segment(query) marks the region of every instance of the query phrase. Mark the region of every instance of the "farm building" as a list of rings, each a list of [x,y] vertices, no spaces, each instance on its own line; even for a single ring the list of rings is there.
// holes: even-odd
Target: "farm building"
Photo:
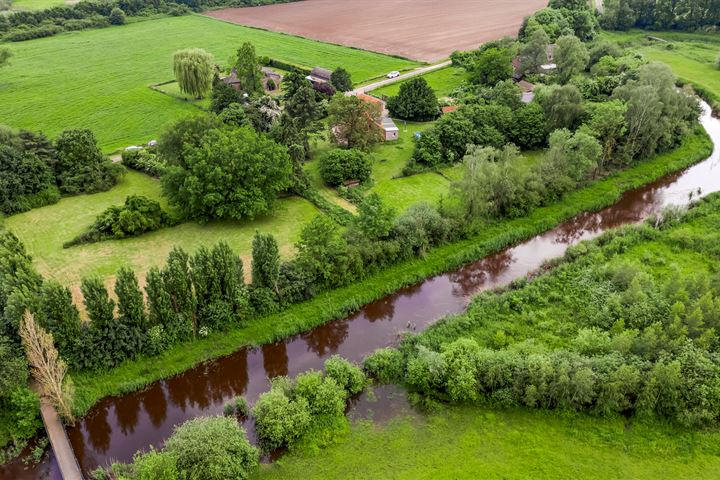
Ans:
[[[262,67],[261,71],[263,75],[262,81],[263,87],[266,92],[277,90],[280,86],[283,76],[267,67]],[[238,91],[242,91],[242,86],[237,74],[237,69],[233,68],[230,75],[222,78],[221,79],[224,83],[232,87]],[[271,87],[274,83],[274,88],[267,88],[269,83]],[[268,82],[272,79],[272,83]]]
[[[383,129],[385,136],[385,141],[393,141],[399,139],[399,128],[395,124],[393,120],[389,117],[382,117],[381,123],[380,127]]]
[[[521,80],[516,83],[520,89],[522,93],[522,103],[529,103],[533,100],[534,96],[534,91],[535,85],[525,80]]]

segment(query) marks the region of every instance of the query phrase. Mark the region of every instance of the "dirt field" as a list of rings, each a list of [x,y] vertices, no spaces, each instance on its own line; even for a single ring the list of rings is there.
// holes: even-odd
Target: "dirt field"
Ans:
[[[425,61],[435,61],[445,58],[454,50],[475,48],[481,43],[508,35],[515,35],[525,16],[547,5],[547,0],[307,0],[299,2],[248,8],[234,8],[208,12],[209,16],[237,23],[353,47]]]

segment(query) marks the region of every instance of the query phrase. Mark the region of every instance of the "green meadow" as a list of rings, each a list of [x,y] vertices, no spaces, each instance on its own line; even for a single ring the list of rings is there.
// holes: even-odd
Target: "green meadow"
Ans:
[[[648,32],[637,30],[633,30],[629,32],[604,32],[603,36],[624,46],[631,46],[651,60],[660,61],[668,64],[679,78],[702,88],[712,95],[714,101],[720,103],[720,71],[716,66],[717,59],[720,54],[720,36],[716,33],[653,32]],[[648,36],[655,37],[666,41],[649,40]]]
[[[428,84],[435,92],[438,98],[449,97],[454,90],[466,80],[467,75],[464,69],[456,67],[447,67],[421,76],[426,80]],[[380,97],[384,96],[389,97],[397,95],[403,82],[388,85],[372,91],[372,94]]]
[[[587,480],[632,479],[640,480],[711,479],[720,477],[719,434],[686,431],[660,425],[628,424],[621,418],[612,419],[530,410],[500,410],[481,407],[445,407],[435,414],[427,416],[415,415],[402,416],[384,424],[363,421],[352,425],[342,442],[313,454],[289,454],[270,465],[263,465],[257,478],[271,480],[303,478],[308,480],[373,478],[418,480],[423,479],[548,479]]]
[[[155,139],[165,123],[194,113],[198,110],[189,102],[151,90],[148,86],[173,79],[172,56],[177,49],[194,47],[203,48],[214,55],[218,63],[226,66],[242,42],[249,41],[255,45],[258,54],[310,67],[321,66],[332,69],[341,66],[350,71],[355,82],[361,82],[393,70],[401,70],[416,66],[415,62],[379,54],[236,25],[197,15],[189,15],[133,23],[118,27],[66,33],[53,37],[10,44],[14,54],[10,66],[4,68],[0,77],[0,119],[13,127],[40,130],[53,137],[65,128],[82,127],[94,130],[103,149],[109,151]]]

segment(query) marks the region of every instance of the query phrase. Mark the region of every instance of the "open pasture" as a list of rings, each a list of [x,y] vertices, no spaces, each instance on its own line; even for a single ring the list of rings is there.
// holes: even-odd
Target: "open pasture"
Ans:
[[[217,62],[226,66],[242,42],[251,41],[259,54],[310,67],[317,65],[332,69],[343,65],[358,83],[389,71],[414,67],[414,62],[363,51],[231,24],[196,15],[189,15],[128,24],[124,26],[71,33],[9,45],[14,54],[10,66],[4,67],[0,79],[0,121],[13,127],[40,130],[53,137],[65,128],[84,127],[94,131],[103,149],[108,151],[154,139],[167,122],[197,112],[197,108],[186,101],[153,91],[149,85],[173,79],[172,56],[177,49],[194,47],[203,48],[214,55]]]
[[[353,47],[430,62],[446,58],[455,50],[463,50],[475,48],[482,43],[508,35],[516,35],[524,17],[547,5],[547,0],[446,0],[442,2],[409,0],[306,0],[301,2],[246,8],[233,8],[208,12],[210,16],[237,23]]]

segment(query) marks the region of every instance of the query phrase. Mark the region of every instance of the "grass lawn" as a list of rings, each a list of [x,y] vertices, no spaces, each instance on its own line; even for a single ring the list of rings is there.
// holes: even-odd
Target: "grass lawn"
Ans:
[[[445,408],[431,416],[407,416],[395,419],[384,425],[363,422],[353,425],[345,441],[323,450],[318,455],[290,453],[273,464],[262,466],[257,479],[346,479],[369,478],[396,479],[592,479],[712,479],[720,477],[719,434],[715,432],[690,432],[662,426],[636,424],[626,427],[624,419],[606,419],[580,415],[563,415],[550,412],[519,410],[494,410],[478,407]]]
[[[158,181],[141,173],[129,171],[118,186],[108,192],[64,198],[59,203],[6,218],[5,225],[23,241],[41,273],[66,285],[76,285],[83,276],[96,275],[106,278],[112,277],[120,267],[126,265],[133,268],[139,273],[144,273],[153,265],[162,265],[172,247],[177,246],[193,251],[202,245],[212,245],[221,240],[225,241],[247,261],[249,273],[249,255],[251,251],[252,238],[256,230],[274,234],[281,246],[281,253],[287,256],[293,252],[292,247],[303,225],[317,213],[316,208],[304,199],[293,197],[280,200],[278,210],[272,215],[245,222],[213,222],[203,225],[191,222],[128,239],[107,241],[62,249],[62,243],[74,237],[91,224],[99,213],[111,205],[122,204],[128,195],[137,194],[156,199],[165,204]]]
[[[633,30],[629,32],[604,32],[603,36],[627,46],[632,46],[642,53],[649,59],[663,62],[669,65],[677,76],[684,80],[704,88],[715,94],[715,101],[720,101],[720,71],[714,66],[720,52],[720,36],[716,33],[649,32]],[[648,35],[664,39],[670,43],[646,40]]]
[[[464,69],[456,67],[449,67],[434,71],[422,76],[434,90],[438,98],[449,97],[452,91],[456,88],[465,80],[467,75]],[[372,94],[380,97],[385,96],[389,97],[397,95],[401,86],[404,82],[394,83],[372,91]]]
[[[65,0],[13,0],[11,10],[35,10],[44,9],[56,6],[63,5],[67,3]]]
[[[198,107],[200,109],[208,110],[211,104],[211,100],[208,96],[202,99],[197,99],[189,95],[182,92],[178,83],[176,82],[169,83],[165,83],[161,85],[157,85],[152,88],[158,93],[167,95],[171,97]]]
[[[15,55],[0,77],[0,120],[14,127],[40,130],[53,137],[65,128],[88,127],[95,132],[104,150],[109,151],[132,144],[143,143],[156,137],[164,124],[176,118],[195,113],[197,109],[187,102],[152,91],[148,85],[173,79],[172,54],[179,49],[191,47],[203,48],[213,54],[219,63],[226,64],[243,41],[252,41],[259,54],[310,67],[318,65],[328,68],[344,66],[358,83],[392,70],[400,70],[414,66],[414,62],[379,54],[236,25],[196,15],[189,15],[134,23],[118,27],[66,33],[53,37],[16,43],[9,46]]]

